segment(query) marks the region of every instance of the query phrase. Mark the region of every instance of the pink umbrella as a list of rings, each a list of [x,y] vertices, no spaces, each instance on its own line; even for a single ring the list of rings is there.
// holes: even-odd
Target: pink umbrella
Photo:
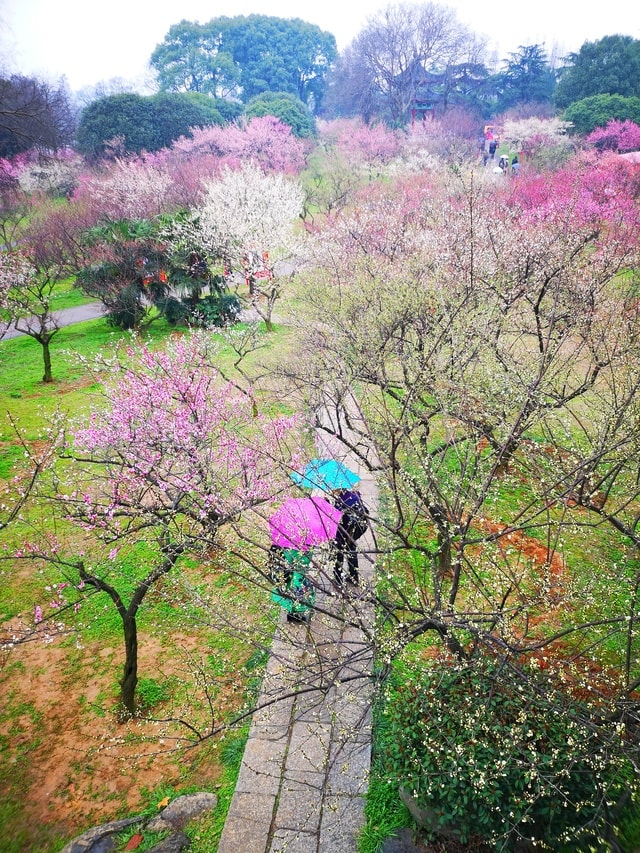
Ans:
[[[269,519],[272,544],[285,548],[304,550],[335,538],[342,513],[323,497],[288,498]]]

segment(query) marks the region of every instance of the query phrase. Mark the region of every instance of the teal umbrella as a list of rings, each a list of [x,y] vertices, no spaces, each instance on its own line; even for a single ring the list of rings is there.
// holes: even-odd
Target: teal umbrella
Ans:
[[[359,475],[340,462],[332,459],[321,459],[317,458],[310,461],[302,472],[295,472],[291,474],[292,479],[301,487],[307,489],[320,489],[326,491],[332,491],[340,489],[349,489],[356,485],[360,479]]]

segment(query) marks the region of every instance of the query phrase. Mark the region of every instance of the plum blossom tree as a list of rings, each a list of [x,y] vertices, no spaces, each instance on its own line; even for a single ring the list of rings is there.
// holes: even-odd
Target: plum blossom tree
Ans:
[[[95,410],[88,423],[71,428],[60,448],[66,472],[57,472],[40,491],[58,519],[57,531],[75,527],[85,541],[81,555],[77,552],[77,533],[66,541],[59,531],[57,539],[27,545],[23,556],[43,560],[59,569],[70,590],[89,590],[105,595],[116,609],[123,625],[124,667],[120,684],[122,705],[131,715],[136,713],[135,693],[138,677],[138,613],[148,593],[167,573],[181,569],[181,559],[188,555],[203,558],[208,548],[224,548],[218,537],[221,529],[239,521],[244,513],[272,499],[288,483],[284,461],[298,459],[287,450],[295,435],[295,418],[257,415],[252,397],[223,381],[213,365],[210,339],[197,333],[171,342],[161,352],[136,344],[96,368],[109,371],[103,385],[104,405]],[[39,618],[47,618],[46,608],[40,607]],[[84,592],[75,592],[77,605]]]
[[[26,247],[21,248],[0,254],[0,281],[0,327],[3,337],[10,324],[18,331],[31,337],[39,343],[42,348],[44,370],[43,382],[48,383],[53,381],[50,346],[51,342],[61,327],[52,307],[53,291],[58,279],[55,270],[47,265],[38,265],[34,258],[35,252]]]
[[[320,126],[321,140],[324,146],[333,145],[344,156],[350,167],[357,171],[365,169],[371,177],[378,176],[383,168],[397,156],[401,148],[402,138],[398,132],[390,129],[382,123],[367,125],[360,119],[343,119],[322,122]]]
[[[612,119],[603,127],[598,127],[587,137],[586,141],[597,149],[603,151],[627,152],[640,150],[640,126],[629,120],[623,121]]]
[[[493,186],[472,172],[446,185],[415,181],[367,187],[343,214],[331,218],[312,240],[321,273],[309,276],[298,361],[286,373],[315,413],[329,397],[332,417],[316,424],[329,432],[346,423],[352,429],[341,433],[351,452],[378,474],[385,498],[378,561],[380,601],[388,626],[374,642],[377,659],[392,668],[394,660],[443,648],[439,660],[445,672],[455,658],[467,673],[496,661],[506,677],[534,686],[537,682],[526,662],[539,654],[567,702],[554,711],[568,716],[572,698],[591,690],[592,701],[578,711],[584,724],[608,740],[608,720],[622,721],[609,746],[633,761],[639,673],[633,649],[638,641],[636,621],[638,580],[634,538],[623,531],[633,528],[638,497],[636,412],[640,397],[636,365],[640,330],[633,274],[639,260],[638,228],[640,212],[628,168],[577,161],[555,174]],[[611,569],[608,550],[597,551],[598,529],[607,516],[627,557]],[[601,829],[607,821],[595,774],[589,784]],[[344,403],[350,389],[357,389],[359,417],[355,419]],[[593,685],[593,668],[606,669],[606,684]],[[541,561],[532,560],[529,537],[534,537]],[[592,521],[578,508],[589,502]],[[528,838],[526,822],[513,831]],[[584,829],[592,817],[577,816]],[[362,451],[372,441],[375,453]]]
[[[39,195],[27,196],[21,192],[11,194],[10,203],[0,224],[8,249],[3,255],[4,298],[3,323],[13,323],[14,328],[36,340],[42,348],[44,367],[43,382],[53,382],[51,358],[51,342],[60,329],[60,317],[54,310],[54,298],[57,285],[77,272],[86,260],[86,253],[81,236],[85,230],[95,223],[95,210],[81,203],[61,203]]]
[[[3,252],[0,256],[0,339],[4,336],[11,322],[12,317],[9,312],[9,294],[12,288],[16,286],[20,287],[29,279],[31,271],[29,266],[25,259],[17,254],[11,256]]]
[[[273,116],[253,117],[244,125],[234,124],[221,127],[194,128],[190,138],[181,138],[174,143],[171,150],[173,154],[191,158],[199,154],[213,154],[219,161],[220,166],[229,165],[236,166],[241,162],[249,161],[258,165],[265,171],[283,172],[295,175],[303,166],[305,161],[306,143],[294,136],[290,127]]]
[[[539,169],[561,165],[572,153],[573,143],[567,132],[571,129],[571,123],[557,118],[541,118],[533,116],[528,118],[520,119],[505,119],[501,136],[501,140],[508,145],[510,153],[521,155],[525,163],[531,162],[533,167]]]
[[[319,121],[317,145],[308,158],[307,167],[302,174],[301,178],[305,191],[304,220],[308,227],[312,227],[315,219],[341,209],[349,202],[355,189],[366,182],[380,177],[401,150],[401,139],[397,132],[388,129],[382,124],[367,125],[359,119],[338,119],[331,121]]]
[[[295,252],[296,242],[294,225],[302,209],[303,191],[296,180],[277,173],[265,174],[258,165],[248,162],[237,170],[226,168],[219,179],[208,182],[202,204],[182,229],[174,227],[169,238],[181,244],[190,242],[196,246],[202,246],[211,256],[224,257],[229,270],[243,273],[249,281],[250,296],[255,310],[264,321],[268,331],[272,330],[272,309],[281,293],[280,280],[276,268],[277,264],[291,258]]]
[[[47,152],[35,150],[28,152],[28,158],[18,177],[20,188],[27,193],[43,193],[52,197],[68,197],[72,194],[83,166],[83,159],[70,148],[65,148],[55,152]]]
[[[147,163],[144,159],[132,157],[128,159],[117,159],[106,172],[94,173],[84,173],[74,194],[74,201],[94,209],[96,222],[100,218],[115,220],[124,219],[140,219],[149,218],[165,212],[173,206],[172,179],[165,169],[161,169],[154,163]]]

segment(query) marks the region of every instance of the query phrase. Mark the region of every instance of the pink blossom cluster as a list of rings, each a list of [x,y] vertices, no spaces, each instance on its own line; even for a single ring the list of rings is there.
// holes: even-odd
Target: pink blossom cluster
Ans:
[[[108,471],[99,490],[88,492],[69,510],[88,525],[107,526],[133,516],[188,517],[191,524],[204,525],[236,517],[242,510],[272,497],[287,479],[279,472],[284,446],[296,427],[295,418],[255,416],[251,397],[239,393],[220,379],[199,336],[185,336],[161,351],[142,346],[128,349],[125,362],[117,364],[113,381],[106,390],[106,407],[91,416],[90,425],[74,432],[75,454],[101,462],[97,469]]]
[[[64,590],[68,588],[74,588],[79,591],[84,590],[85,586],[84,582],[80,581],[77,585],[73,586],[67,582],[62,582],[46,587],[45,591],[53,593],[53,596],[48,603],[49,610],[54,611],[58,611],[70,605]],[[45,617],[45,613],[41,604],[36,604],[33,609],[33,618],[36,625],[42,622]],[[81,602],[77,600],[73,602],[72,609],[76,613],[81,609]]]
[[[623,152],[640,151],[640,126],[630,120],[623,121],[611,119],[605,127],[598,127],[586,138],[587,143],[601,150]]]
[[[318,128],[321,141],[334,146],[354,167],[360,165],[386,165],[399,154],[402,144],[401,136],[395,131],[391,130],[383,124],[367,125],[360,119],[340,119],[319,122]]]
[[[194,129],[190,138],[182,137],[172,145],[171,154],[191,157],[200,156],[215,156],[218,170],[226,166],[236,168],[242,163],[247,161],[258,164],[264,171],[296,174],[305,166],[306,144],[294,136],[290,127],[272,116],[254,117],[248,123],[227,125],[223,127],[214,126]]]
[[[172,179],[167,172],[141,158],[132,158],[125,160],[116,160],[108,171],[97,174],[85,173],[79,178],[79,184],[74,194],[74,200],[80,205],[96,210],[96,221],[100,218],[123,219],[140,219],[149,218],[166,211],[171,208]]]

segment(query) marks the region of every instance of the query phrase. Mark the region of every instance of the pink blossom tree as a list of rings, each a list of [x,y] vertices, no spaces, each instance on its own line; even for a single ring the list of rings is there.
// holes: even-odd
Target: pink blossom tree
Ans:
[[[20,555],[44,560],[60,569],[70,590],[91,590],[108,596],[123,623],[124,667],[120,683],[122,704],[131,715],[136,712],[135,695],[138,673],[137,614],[148,592],[169,572],[179,569],[183,557],[203,554],[210,547],[223,547],[218,535],[222,528],[239,523],[244,514],[270,501],[289,484],[286,464],[297,465],[298,457],[288,449],[295,437],[295,418],[257,415],[253,399],[221,379],[212,363],[209,337],[195,334],[174,340],[159,352],[137,344],[97,367],[108,370],[109,379],[103,385],[104,405],[94,411],[88,424],[72,430],[60,449],[68,472],[53,477],[50,487],[41,491],[58,518],[77,529],[66,546],[62,534],[41,544],[30,543]],[[47,609],[39,604],[39,619],[47,618]],[[144,544],[144,560],[137,561],[140,546]],[[85,542],[78,556],[77,535]],[[76,592],[76,606],[82,597]]]
[[[371,177],[376,176],[399,154],[402,144],[402,137],[397,131],[391,130],[382,123],[368,125],[359,119],[341,119],[319,123],[319,135],[321,143],[325,146],[334,146],[344,157],[354,170],[365,170]]]
[[[640,126],[630,120],[621,121],[616,119],[611,119],[605,127],[598,127],[587,136],[586,142],[601,151],[615,151],[620,153],[640,150]]]
[[[114,220],[126,219],[137,220],[152,217],[170,210],[174,205],[172,192],[173,182],[165,168],[152,162],[148,162],[143,158],[133,157],[128,159],[116,159],[107,171],[98,173],[86,172],[81,175],[74,197],[76,201],[93,210],[96,221],[104,218]]]
[[[249,161],[260,166],[263,171],[296,174],[304,167],[307,144],[293,135],[291,128],[273,116],[255,117],[245,124],[233,124],[222,127],[213,126],[205,128],[193,129],[191,137],[178,139],[171,148],[171,156],[178,158],[192,158],[200,156],[215,156],[219,169],[225,166],[237,167],[239,163]]]
[[[312,227],[316,218],[331,214],[344,208],[351,200],[358,187],[380,177],[402,148],[401,136],[395,131],[391,131],[382,124],[367,125],[359,119],[340,119],[331,121],[318,121],[318,143],[309,155],[307,167],[301,177],[305,191],[304,219],[308,227]]]
[[[0,290],[4,293],[0,298],[0,327],[3,336],[10,325],[18,331],[31,337],[39,343],[42,349],[44,371],[42,381],[48,383],[53,381],[50,344],[60,328],[59,320],[53,310],[54,289],[58,279],[54,271],[49,266],[39,267],[34,264],[28,246],[0,255]]]
[[[80,233],[93,222],[90,211],[79,204],[63,204],[36,196],[25,201],[13,214],[9,212],[7,219],[17,214],[21,225],[15,230],[8,224],[3,231],[14,236],[2,258],[0,273],[4,295],[1,311],[4,325],[11,324],[18,331],[31,337],[39,343],[42,349],[44,369],[43,382],[52,382],[51,341],[60,330],[60,318],[54,310],[56,290],[59,282],[76,273],[86,255]]]

